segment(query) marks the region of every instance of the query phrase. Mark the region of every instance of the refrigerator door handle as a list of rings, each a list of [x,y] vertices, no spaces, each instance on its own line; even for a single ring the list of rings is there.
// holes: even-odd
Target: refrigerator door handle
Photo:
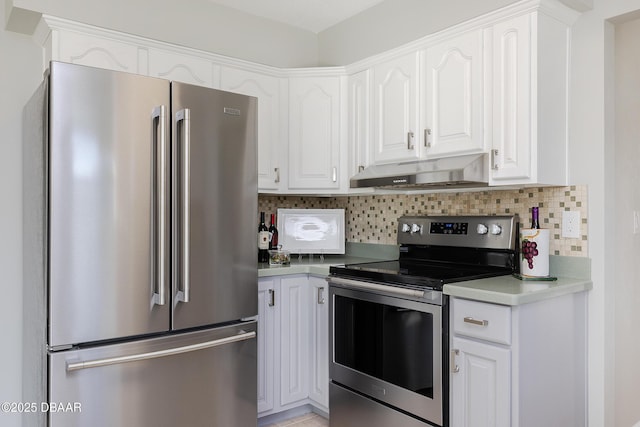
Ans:
[[[180,239],[176,239],[179,246],[179,257],[178,282],[176,300],[183,302],[189,302],[190,295],[190,239],[190,126],[190,109],[186,108],[176,112],[176,142],[177,146],[179,166],[178,174],[180,175],[179,183],[180,187],[179,208],[180,209],[178,226],[179,228]]]
[[[77,371],[79,370],[106,366],[165,357],[229,344],[256,338],[256,331],[245,332],[241,330],[238,334],[223,338],[185,346],[163,350],[117,357],[90,360],[86,361],[73,362],[67,361],[66,366],[67,372]]]
[[[167,167],[166,108],[163,104],[154,108],[152,112],[153,140],[153,148],[152,152],[154,156],[153,163],[153,191],[154,205],[152,222],[153,222],[155,254],[154,286],[153,303],[161,306],[166,303],[165,291],[167,287],[167,268],[166,264],[167,250],[167,218],[166,214],[167,176]]]

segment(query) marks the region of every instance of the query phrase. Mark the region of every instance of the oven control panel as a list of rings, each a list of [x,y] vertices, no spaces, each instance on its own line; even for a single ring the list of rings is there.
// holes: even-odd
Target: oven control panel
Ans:
[[[397,240],[399,244],[406,244],[469,247],[499,249],[515,249],[518,220],[518,216],[403,216],[398,219],[398,233]]]
[[[430,227],[429,234],[461,234],[466,235],[468,228],[468,222],[431,222]]]

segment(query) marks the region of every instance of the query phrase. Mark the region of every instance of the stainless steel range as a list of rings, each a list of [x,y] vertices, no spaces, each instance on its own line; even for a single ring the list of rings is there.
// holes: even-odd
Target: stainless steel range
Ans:
[[[330,297],[330,426],[335,427],[422,427],[430,425],[448,426],[448,347],[449,337],[447,296],[442,294],[443,284],[510,274],[517,270],[516,243],[518,216],[448,216],[428,217],[406,216],[398,220],[399,259],[331,267],[329,279]]]

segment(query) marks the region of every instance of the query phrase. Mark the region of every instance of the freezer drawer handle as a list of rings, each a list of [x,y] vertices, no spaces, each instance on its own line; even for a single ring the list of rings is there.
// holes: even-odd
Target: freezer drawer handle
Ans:
[[[224,338],[186,346],[163,350],[139,354],[109,358],[75,362],[71,363],[67,361],[66,369],[68,372],[91,368],[101,367],[115,364],[119,364],[138,361],[170,356],[224,345],[236,342],[252,339],[256,337],[256,331],[247,332],[241,331],[236,335]]]
[[[167,250],[167,224],[166,211],[167,179],[166,172],[167,168],[166,133],[166,109],[164,104],[153,109],[152,114],[152,123],[155,125],[153,135],[153,148],[154,158],[152,163],[154,166],[153,170],[154,176],[153,196],[155,202],[153,211],[154,213],[152,221],[154,225],[155,255],[156,256],[154,282],[155,291],[153,297],[153,303],[159,305],[164,305],[166,301],[165,290],[167,287],[167,277],[168,273],[166,264]]]
[[[180,221],[179,225],[180,241],[175,235],[174,237],[179,246],[180,255],[179,260],[179,268],[177,268],[178,280],[177,287],[178,291],[176,299],[182,302],[189,302],[190,296],[190,224],[190,124],[191,120],[190,115],[190,109],[186,108],[176,112],[176,147],[180,154],[178,158],[180,162],[179,168],[180,180],[180,212],[178,216]],[[182,121],[182,129],[177,125]]]

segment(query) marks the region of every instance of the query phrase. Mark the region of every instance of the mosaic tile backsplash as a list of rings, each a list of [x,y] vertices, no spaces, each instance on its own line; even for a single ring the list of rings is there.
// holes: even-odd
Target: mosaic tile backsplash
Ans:
[[[587,186],[572,186],[568,187],[547,187],[510,190],[493,190],[472,192],[415,194],[396,194],[330,197],[282,196],[259,195],[259,210],[268,213],[276,213],[278,208],[345,209],[345,237],[348,242],[372,243],[396,245],[397,219],[404,215],[506,215],[518,214],[524,226],[529,226],[531,207],[535,206],[539,207],[541,227],[551,229],[550,254],[564,256],[588,257],[588,249]],[[579,211],[581,218],[581,238],[562,238],[561,233],[562,211]]]

